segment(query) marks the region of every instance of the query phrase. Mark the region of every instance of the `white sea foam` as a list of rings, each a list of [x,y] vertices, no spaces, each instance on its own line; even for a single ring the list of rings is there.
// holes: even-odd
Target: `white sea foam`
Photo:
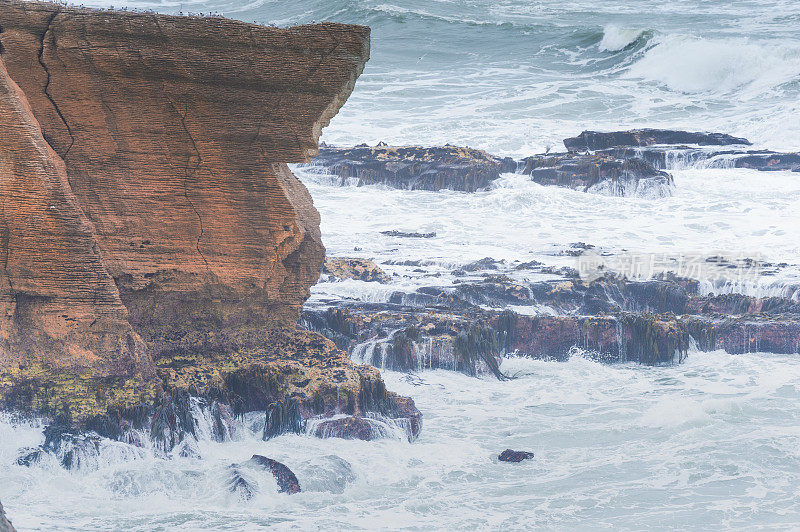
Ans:
[[[710,282],[703,289],[714,293],[735,291],[769,295],[800,284],[800,272],[796,266],[800,255],[800,229],[792,214],[800,211],[800,181],[793,172],[761,172],[744,169],[697,168],[673,171],[676,184],[674,196],[657,198],[599,196],[557,187],[539,186],[522,174],[505,174],[489,190],[473,193],[390,190],[382,187],[340,187],[320,184],[315,176],[307,180],[304,168],[296,171],[307,184],[321,213],[323,236],[330,256],[368,256],[380,263],[393,260],[420,260],[426,262],[423,273],[414,273],[414,268],[383,265],[387,272],[398,274],[393,286],[353,281],[321,284],[311,289],[317,297],[356,297],[366,301],[387,301],[393,290],[412,291],[420,286],[453,283],[449,272],[455,267],[487,256],[508,262],[538,260],[554,266],[577,266],[576,258],[553,256],[565,243],[580,242],[596,245],[613,254],[658,256],[668,265],[673,258],[676,266],[690,259],[704,264],[707,257],[752,258],[775,263],[787,262],[789,267],[774,269],[769,277],[739,277],[720,268],[704,267],[697,271]],[[436,233],[436,238],[424,239],[388,237],[379,232],[395,229]],[[748,251],[758,256],[743,257]]]
[[[202,459],[144,457],[136,460],[102,460],[93,468],[68,472],[42,464],[27,468],[12,464],[19,447],[41,442],[40,428],[0,420],[0,499],[20,530],[106,529],[149,530],[160,528],[203,530],[277,528],[375,529],[390,523],[394,529],[465,529],[590,528],[642,529],[657,521],[663,528],[707,528],[717,526],[723,516],[728,528],[791,527],[800,511],[796,494],[800,486],[800,416],[794,406],[800,398],[800,358],[759,354],[741,356],[692,352],[683,365],[649,368],[631,364],[607,365],[577,355],[565,363],[506,358],[501,369],[519,378],[508,382],[474,378],[443,370],[426,371],[413,379],[391,371],[382,372],[390,388],[413,397],[426,416],[421,438],[411,445],[400,436],[369,442],[287,435],[265,442],[247,431],[237,440],[224,443],[201,441]],[[253,499],[245,502],[226,490],[230,464],[247,460],[254,453],[279,459],[294,471],[305,491],[293,496],[278,494],[268,472],[248,471],[248,478],[261,488]],[[520,464],[501,464],[495,457],[505,448],[534,451],[536,459]]]
[[[599,49],[603,51],[609,51],[614,52],[622,50],[636,41],[644,32],[644,30],[636,29],[624,28],[614,25],[607,25],[603,30],[603,38],[598,44]]]
[[[726,93],[736,90],[739,98],[747,99],[758,96],[783,84],[800,80],[800,45],[754,43],[744,38],[708,39],[679,35],[670,35],[663,38],[645,53],[643,57],[631,66],[628,76],[661,83],[673,90],[692,93],[699,92]]]

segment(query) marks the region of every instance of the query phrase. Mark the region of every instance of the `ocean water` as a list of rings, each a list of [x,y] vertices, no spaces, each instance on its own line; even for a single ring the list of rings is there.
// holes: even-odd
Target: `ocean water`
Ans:
[[[72,472],[47,462],[28,469],[14,464],[20,449],[42,443],[41,426],[0,417],[0,499],[19,530],[255,530],[265,528],[310,530],[597,529],[797,529],[800,525],[800,355],[740,354],[690,352],[685,363],[673,366],[603,365],[578,352],[567,362],[504,359],[503,370],[519,378],[504,382],[438,370],[409,375],[384,371],[388,388],[414,398],[425,417],[421,437],[412,444],[398,437],[368,443],[290,435],[260,442],[255,417],[239,423],[233,442],[217,443],[202,437],[197,446],[202,459],[158,459],[148,451],[104,441],[100,460]],[[284,26],[327,20],[372,26],[372,56],[350,99],[322,135],[327,144],[460,144],[515,157],[564,148],[560,141],[581,131],[649,127],[718,131],[749,138],[760,148],[800,151],[800,6],[792,0],[563,1],[485,0],[201,0],[133,0],[112,5],[171,13],[216,13],[247,21]],[[577,260],[562,253],[573,241],[593,244],[599,253],[665,262],[720,256],[787,264],[736,276],[705,266],[699,271],[704,291],[800,297],[800,174],[676,164],[674,196],[659,199],[614,197],[543,186],[509,173],[480,193],[400,191],[377,186],[337,186],[320,168],[295,167],[322,216],[323,238],[330,255],[370,257],[396,278],[390,286],[352,281],[316,285],[309,306],[346,298],[384,302],[393,291],[452,282],[452,269],[487,256],[512,264],[536,259],[554,266],[578,267]],[[280,496],[268,475],[250,473],[262,490],[247,502],[226,491],[228,467],[257,453],[281,460],[298,474],[304,493]],[[518,464],[499,463],[495,456],[505,448],[532,450],[537,458]],[[383,230],[436,232],[434,239],[413,239],[381,236]],[[384,264],[403,260],[421,260],[422,268]],[[83,0],[85,5],[109,7],[111,0]]]

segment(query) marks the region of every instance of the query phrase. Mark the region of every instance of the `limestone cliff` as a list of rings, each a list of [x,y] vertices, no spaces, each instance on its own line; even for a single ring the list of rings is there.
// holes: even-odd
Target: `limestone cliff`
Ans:
[[[310,286],[317,280],[324,255],[319,229],[319,216],[305,187],[292,175],[285,163],[306,161],[316,153],[319,133],[347,99],[369,55],[369,28],[329,23],[283,29],[253,25],[219,18],[197,18],[70,8],[55,4],[0,0],[0,185],[2,189],[0,243],[0,406],[86,418],[113,408],[132,408],[186,382],[170,382],[172,362],[181,356],[183,371],[191,359],[216,375],[218,393],[226,376],[239,370],[291,358],[292,331]],[[339,367],[353,383],[351,393],[358,395],[361,371],[321,342],[315,364]],[[279,352],[271,331],[284,331]],[[208,361],[226,365],[209,370]],[[297,345],[306,345],[309,339],[301,335]]]

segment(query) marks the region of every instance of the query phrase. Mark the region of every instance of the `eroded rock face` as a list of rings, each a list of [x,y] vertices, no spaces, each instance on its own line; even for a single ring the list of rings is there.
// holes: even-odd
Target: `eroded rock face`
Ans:
[[[318,227],[319,219],[308,194],[282,163],[306,161],[315,152],[319,131],[345,101],[368,56],[368,28],[330,24],[283,29],[268,28],[221,19],[204,19],[70,9],[48,4],[12,3],[0,10],[4,62],[11,77],[23,90],[48,142],[65,162],[69,185],[86,217],[94,225],[96,245],[104,270],[116,280],[132,323],[147,336],[183,334],[188,326],[212,328],[245,321],[283,325],[292,323],[316,278],[323,253]]]
[[[58,442],[77,424],[118,439],[134,429],[146,431],[166,452],[194,432],[189,399],[206,402],[224,439],[227,416],[292,400],[303,417],[374,411],[388,416],[419,413],[386,390],[376,370],[357,367],[327,339],[295,328],[301,306],[319,276],[324,254],[319,231],[319,216],[305,187],[292,175],[285,163],[306,161],[316,153],[318,136],[349,95],[369,55],[369,28],[329,23],[278,30],[219,18],[198,18],[69,8],[54,4],[6,1],[0,3],[0,182],[2,189],[0,243],[0,407],[63,416]]]
[[[45,140],[25,95],[0,61],[0,129],[4,133],[0,149],[0,184],[2,188],[2,238],[0,242],[0,371],[0,398],[6,407],[46,411],[59,408],[59,404],[69,397],[75,416],[85,416],[107,399],[126,407],[151,396],[155,385],[155,370],[148,350],[127,319],[127,312],[112,278],[104,266],[94,227],[84,214],[79,201],[70,188],[64,163]],[[101,382],[115,381],[121,397],[97,398],[103,392]],[[46,386],[61,388],[52,398],[39,392]]]
[[[313,164],[326,167],[340,178],[342,185],[353,179],[358,185],[383,184],[393,188],[420,190],[434,190],[447,189],[470,192],[486,187],[502,173],[516,171],[516,162],[509,158],[500,158],[479,150],[464,147],[448,146],[426,148],[414,146],[402,147],[380,145],[375,147],[359,146],[352,148],[323,147]]]

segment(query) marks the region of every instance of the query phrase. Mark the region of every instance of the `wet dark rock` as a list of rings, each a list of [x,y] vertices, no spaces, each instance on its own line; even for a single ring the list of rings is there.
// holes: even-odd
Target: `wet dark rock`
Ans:
[[[574,279],[580,279],[580,274],[577,269],[571,267],[565,266],[561,267],[547,266],[541,268],[540,271],[542,273],[550,274],[564,277]]]
[[[395,230],[391,230],[389,231],[381,231],[381,234],[387,236],[407,238],[433,238],[437,236],[435,232],[424,233],[414,232],[406,232]]]
[[[295,399],[290,398],[285,400],[272,403],[267,407],[266,414],[265,425],[262,438],[265,441],[277,436],[287,433],[301,434],[303,430],[303,424],[301,416],[299,402]]]
[[[516,162],[509,158],[499,158],[482,151],[463,147],[447,146],[427,148],[419,147],[393,147],[385,146],[369,147],[340,148],[324,147],[312,163],[326,167],[339,176],[343,185],[350,179],[356,179],[358,185],[381,184],[400,189],[436,190],[445,189],[470,192],[486,187],[502,173],[516,171]]]
[[[689,343],[689,334],[684,325],[673,317],[647,315],[621,314],[613,316],[522,316],[507,310],[488,319],[488,323],[498,334],[499,343],[502,351],[532,358],[568,359],[576,347],[593,354],[604,361],[628,361],[651,365],[681,362],[687,354]]]
[[[9,520],[8,520],[2,505],[0,502],[0,532],[15,532],[15,529]]]
[[[242,501],[250,500],[258,491],[257,485],[246,478],[242,470],[233,463],[229,468],[229,476],[227,486],[228,491],[237,495]]]
[[[391,277],[389,276],[371,260],[358,258],[326,258],[322,268],[323,273],[327,274],[340,280],[351,279],[369,282],[387,283],[391,281]]]
[[[788,314],[800,315],[800,303],[789,298],[779,297],[756,298],[739,294],[719,294],[721,295],[699,296],[691,297],[687,311],[693,314],[714,315],[773,314],[771,315]]]
[[[593,315],[605,313],[626,312],[667,313],[682,314],[686,312],[689,297],[684,288],[678,283],[658,280],[644,281],[628,281],[611,277],[605,277],[590,283],[585,291],[583,304],[579,310],[582,314]]]
[[[389,265],[412,266],[416,266],[418,267],[423,265],[422,260],[399,260],[401,261],[393,260],[389,260],[384,262],[384,264]]]
[[[505,449],[498,457],[499,462],[500,461],[517,463],[525,460],[534,458],[534,453],[525,451],[517,451],[509,449]]]
[[[631,147],[616,147],[596,151],[594,154],[623,159],[637,157],[642,158],[658,169],[665,169],[695,166],[702,162],[705,166],[715,168],[747,168],[762,171],[800,171],[800,153],[780,153],[768,150],[703,149],[681,145],[675,146]]]
[[[559,186],[587,192],[593,192],[619,196],[637,196],[660,197],[671,195],[674,184],[671,174],[655,168],[652,164],[638,157],[626,158],[617,158],[604,154],[588,154],[566,153],[550,155],[537,155],[524,159],[523,173],[529,175],[534,182],[548,186]]]
[[[396,420],[378,416],[371,415],[369,416],[348,416],[322,420],[313,430],[312,434],[319,438],[336,438],[367,441],[390,438],[391,439],[404,438],[411,442],[415,439],[415,428],[409,424],[402,422],[398,424]]]
[[[557,255],[564,256],[573,256],[575,257],[583,255],[588,251],[595,248],[595,245],[588,244],[581,242],[576,242],[570,244],[568,248],[561,251]]]
[[[46,451],[40,447],[35,449],[25,449],[17,459],[16,463],[21,466],[30,467],[41,462],[46,455]]]
[[[77,469],[95,463],[100,453],[101,436],[94,431],[82,432],[76,432],[66,423],[61,420],[57,420],[45,428],[44,432],[45,440],[40,449],[44,453],[52,454],[59,460],[62,467],[69,470]],[[37,457],[43,459],[43,453]]]
[[[800,172],[800,152],[796,153],[772,153],[747,155],[736,159],[735,163],[735,167],[740,168],[749,168],[761,171],[770,171],[789,170],[795,172]]]
[[[455,293],[460,300],[475,306],[485,306],[502,307],[509,305],[526,305],[534,302],[528,287],[505,276],[493,276],[485,278],[481,283],[463,283],[456,286]]]
[[[568,151],[593,151],[622,146],[679,145],[683,144],[712,145],[718,146],[729,145],[751,145],[747,139],[734,137],[730,135],[721,133],[709,133],[656,129],[639,129],[627,131],[605,132],[583,131],[579,136],[563,140]]]
[[[285,465],[275,460],[259,455],[253,455],[251,459],[244,463],[257,466],[266,469],[268,468],[275,478],[278,484],[280,493],[294,494],[301,491],[300,485],[298,480],[294,473]]]
[[[498,261],[490,257],[485,257],[485,258],[474,261],[463,266],[459,269],[465,272],[474,272],[486,270],[497,270],[499,266],[505,262],[503,261]]]
[[[480,280],[472,280],[457,282],[454,286],[448,287],[435,286],[429,287],[422,287],[411,293],[403,292],[395,292],[390,296],[389,303],[407,307],[464,310],[482,306],[499,307],[510,305],[527,305],[535,303],[531,295],[529,287],[504,275],[489,275]]]
[[[533,261],[528,261],[520,263],[515,266],[515,270],[520,270],[535,269],[543,264],[542,262],[535,260],[531,260]]]
[[[685,325],[701,350],[706,351],[721,349],[732,354],[739,354],[755,352],[764,352],[782,354],[791,354],[800,353],[800,318],[791,315],[778,317],[766,316],[746,316],[719,318],[715,317],[692,316],[684,319]]]
[[[342,418],[329,420],[324,421],[318,425],[315,432],[315,436],[321,438],[331,438],[354,439],[369,441],[375,438],[372,427],[368,420],[360,417],[351,416]]]
[[[676,275],[673,271],[659,273],[654,276],[654,280],[667,281],[679,285],[685,291],[687,295],[696,295],[699,290],[700,284],[698,280]]]

